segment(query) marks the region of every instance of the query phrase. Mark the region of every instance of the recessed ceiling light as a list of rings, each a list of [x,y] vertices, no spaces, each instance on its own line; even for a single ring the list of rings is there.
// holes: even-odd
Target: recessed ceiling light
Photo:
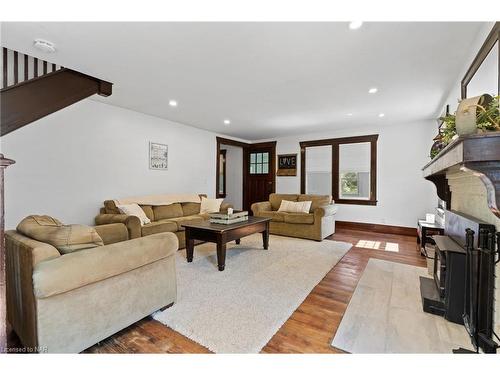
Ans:
[[[361,21],[353,21],[349,23],[349,29],[353,30],[358,29],[362,26],[363,22]]]
[[[368,93],[372,94],[377,93],[378,89],[374,87],[372,89],[371,87],[368,91]]]
[[[54,43],[51,42],[46,40],[40,39],[35,39],[34,42],[34,47],[44,52],[48,53],[52,53],[56,51],[56,49]]]
[[[381,118],[386,116],[385,115],[384,113],[383,113],[381,113],[377,116]]]
[[[169,103],[170,106],[173,107],[177,107],[178,104],[176,100],[170,100]]]
[[[222,122],[226,125],[230,125],[231,121],[228,119],[226,119]]]
[[[351,113],[347,113],[347,116],[353,116],[353,114]]]

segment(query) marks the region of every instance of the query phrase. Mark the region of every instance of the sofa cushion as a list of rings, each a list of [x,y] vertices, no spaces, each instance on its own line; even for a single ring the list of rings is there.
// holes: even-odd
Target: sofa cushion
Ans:
[[[304,201],[312,201],[311,207],[309,212],[313,212],[316,208],[330,204],[332,202],[332,198],[331,195],[312,195],[302,194],[298,196],[298,200],[299,202]]]
[[[154,222],[147,224],[142,227],[142,236],[146,236],[159,233],[170,232],[176,232],[177,230],[177,225],[175,222],[169,221],[171,219],[162,219],[164,220]]]
[[[212,213],[219,212],[220,210],[221,205],[223,201],[223,198],[210,199],[203,197],[201,199],[200,213]]]
[[[284,216],[284,220],[286,223],[301,224],[314,224],[314,215],[310,213],[285,213]]]
[[[277,211],[279,208],[283,199],[290,201],[297,201],[298,194],[270,194],[269,199],[273,211]]]
[[[273,211],[259,211],[258,214],[259,217],[264,217],[273,219],[272,220],[272,221],[279,222],[283,222],[285,213],[281,212]]]
[[[185,202],[187,203],[182,203],[183,216],[188,216],[195,215],[200,213],[200,208],[201,204],[199,203]]]
[[[80,250],[104,245],[102,240],[94,228],[84,225],[75,224],[73,225],[63,225],[60,221],[49,216],[31,215],[22,220],[17,227],[17,231],[22,234],[38,241],[50,244],[58,249],[60,253],[65,254]]]
[[[107,214],[120,214],[120,212],[118,208],[117,208],[114,200],[107,200],[105,201],[104,202],[104,207]]]
[[[147,224],[151,222],[151,220],[147,217],[145,213],[139,205],[134,203],[134,204],[117,205],[117,207],[120,211],[120,212],[129,216],[135,216],[139,218],[141,222],[141,225]]]
[[[146,215],[149,220],[151,221],[155,221],[153,210],[152,206],[148,205],[139,205]]]
[[[153,206],[153,211],[155,220],[158,221],[163,219],[167,219],[181,217],[183,216],[183,212],[182,207],[180,203],[174,203],[169,205]]]
[[[283,199],[280,206],[278,210],[278,212],[299,213],[309,213],[310,211],[311,201],[295,202],[290,201]]]
[[[182,231],[186,229],[182,227],[183,224],[194,223],[198,223],[202,222],[206,220],[203,216],[199,215],[193,215],[189,216],[181,217],[169,219],[169,221],[175,223],[177,226],[177,231]]]

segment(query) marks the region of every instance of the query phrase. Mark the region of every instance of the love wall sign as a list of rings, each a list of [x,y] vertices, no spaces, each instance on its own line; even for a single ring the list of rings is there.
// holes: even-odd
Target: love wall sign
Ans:
[[[297,174],[297,154],[281,154],[283,155],[278,155],[278,166],[277,175],[280,176],[296,176]]]

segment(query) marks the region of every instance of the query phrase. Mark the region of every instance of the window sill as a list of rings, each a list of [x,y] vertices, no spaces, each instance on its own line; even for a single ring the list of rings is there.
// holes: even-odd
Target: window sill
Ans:
[[[377,204],[377,200],[370,200],[352,199],[334,199],[334,203],[337,204],[342,204],[361,205],[367,205],[376,206]]]

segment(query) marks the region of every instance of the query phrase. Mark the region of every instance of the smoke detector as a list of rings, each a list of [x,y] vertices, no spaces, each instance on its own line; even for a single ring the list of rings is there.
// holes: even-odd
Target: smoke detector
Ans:
[[[40,39],[35,39],[34,42],[34,47],[46,53],[52,53],[56,51],[56,49],[54,43],[51,42],[46,40]]]

